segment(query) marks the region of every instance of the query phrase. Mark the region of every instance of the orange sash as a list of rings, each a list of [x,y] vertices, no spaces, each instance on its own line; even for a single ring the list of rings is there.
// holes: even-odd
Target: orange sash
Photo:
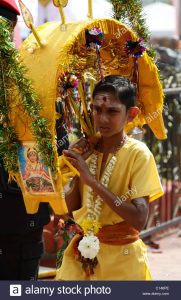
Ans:
[[[103,243],[113,245],[123,245],[131,243],[139,239],[139,231],[134,228],[124,221],[123,222],[112,225],[107,225],[101,228],[98,233],[97,236],[100,242]]]

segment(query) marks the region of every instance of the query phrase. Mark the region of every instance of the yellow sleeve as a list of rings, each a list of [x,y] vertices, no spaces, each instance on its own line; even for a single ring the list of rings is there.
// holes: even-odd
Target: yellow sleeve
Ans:
[[[141,149],[141,151],[137,153],[131,172],[130,185],[130,191],[134,191],[131,196],[131,200],[135,199],[140,197],[149,196],[149,202],[153,201],[158,198],[164,194],[162,186],[160,180],[156,165],[154,158],[152,154],[146,146],[145,145],[145,150]]]

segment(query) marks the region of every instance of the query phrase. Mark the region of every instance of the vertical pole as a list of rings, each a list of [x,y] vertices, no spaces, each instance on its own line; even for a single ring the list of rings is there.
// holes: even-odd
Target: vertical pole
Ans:
[[[92,0],[88,0],[88,18],[93,19],[93,9]]]
[[[60,14],[62,23],[62,25],[64,25],[66,21],[65,18],[65,17],[62,5],[60,3],[59,10]]]
[[[181,1],[177,0],[178,4],[178,24],[179,38],[181,41]]]
[[[173,4],[175,8],[176,14],[176,34],[179,38],[180,40],[181,38],[181,1],[179,0],[173,0]]]

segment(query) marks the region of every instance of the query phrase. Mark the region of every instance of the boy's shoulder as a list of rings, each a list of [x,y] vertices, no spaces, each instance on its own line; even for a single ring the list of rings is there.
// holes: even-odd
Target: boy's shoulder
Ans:
[[[130,137],[128,137],[127,140],[127,149],[128,147],[131,152],[131,150],[135,152],[140,152],[144,153],[148,155],[152,155],[151,151],[149,149],[145,143],[143,142]]]

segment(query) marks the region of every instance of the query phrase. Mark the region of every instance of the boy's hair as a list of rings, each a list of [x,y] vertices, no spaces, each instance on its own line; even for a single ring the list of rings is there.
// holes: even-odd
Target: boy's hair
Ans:
[[[98,94],[102,92],[107,92],[113,94],[116,98],[120,100],[120,102],[126,106],[127,111],[130,107],[134,107],[136,103],[136,90],[134,84],[130,82],[127,78],[117,75],[109,75],[104,78],[104,81],[100,81],[95,87],[93,93],[93,99]]]

